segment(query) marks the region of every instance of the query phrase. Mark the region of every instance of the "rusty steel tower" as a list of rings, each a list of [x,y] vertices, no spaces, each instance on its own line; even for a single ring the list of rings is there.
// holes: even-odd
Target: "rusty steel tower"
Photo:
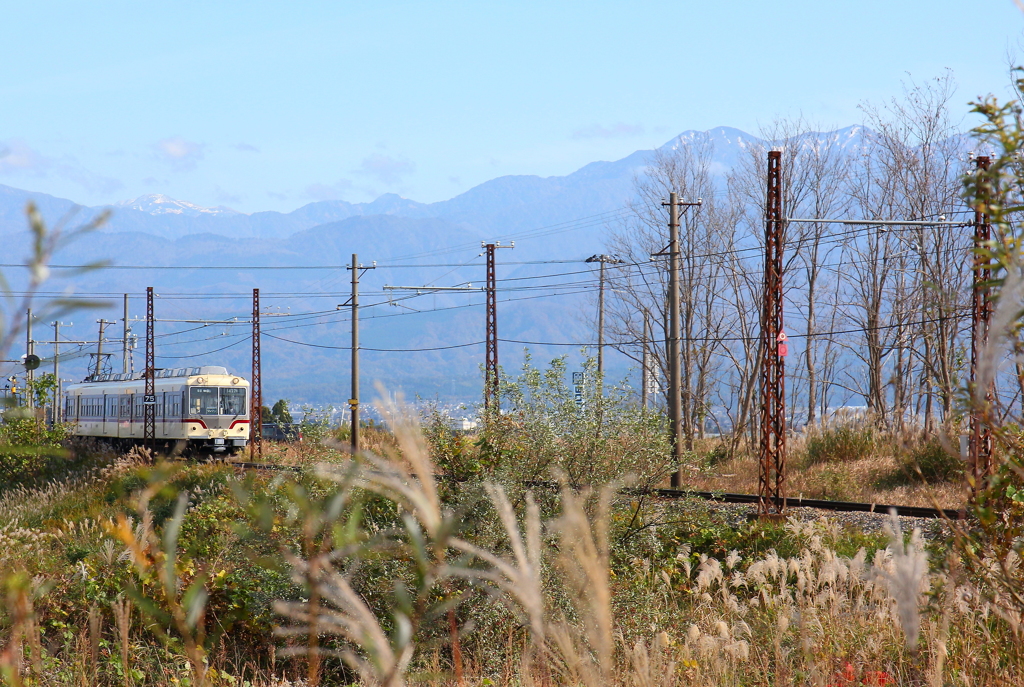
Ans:
[[[758,514],[764,516],[781,514],[785,508],[786,430],[784,354],[786,345],[783,327],[782,253],[783,239],[781,151],[769,151],[768,156],[765,239],[764,294],[761,328],[761,424]]]
[[[504,248],[514,248],[516,242],[512,241],[508,246],[502,246],[500,242],[490,243],[481,242],[481,247],[485,249],[486,263],[486,316],[484,402],[485,410],[498,407],[499,403],[498,343],[496,297],[496,277],[495,254],[497,249]]]
[[[155,450],[155,430],[156,408],[155,379],[155,350],[154,331],[155,327],[153,286],[146,289],[146,340],[145,387],[143,403],[143,417],[144,421],[143,434],[145,447],[151,450]]]
[[[485,354],[485,409],[490,409],[492,404],[497,405],[498,401],[498,355],[496,297],[496,281],[495,260],[496,244],[483,244],[486,252],[486,347]]]
[[[992,436],[987,417],[993,400],[991,383],[983,395],[976,387],[976,379],[980,358],[987,344],[992,310],[989,283],[992,277],[988,262],[981,251],[987,247],[991,239],[991,224],[987,214],[975,208],[973,244],[972,333],[970,379],[971,402],[969,455],[968,459],[973,479],[973,492],[978,494],[992,469]],[[979,176],[988,169],[991,161],[988,156],[980,156],[974,159]]]
[[[250,408],[250,460],[262,459],[262,406],[260,343],[260,319],[259,288],[253,288],[252,334],[252,370]]]

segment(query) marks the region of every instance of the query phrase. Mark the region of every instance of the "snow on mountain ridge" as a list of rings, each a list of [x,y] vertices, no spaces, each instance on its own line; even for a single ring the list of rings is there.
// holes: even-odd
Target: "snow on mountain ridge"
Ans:
[[[188,202],[175,199],[163,194],[149,194],[115,204],[115,207],[119,207],[141,211],[152,215],[171,214],[192,216],[207,215],[237,215],[244,214],[227,207],[221,206],[212,208],[200,206]]]

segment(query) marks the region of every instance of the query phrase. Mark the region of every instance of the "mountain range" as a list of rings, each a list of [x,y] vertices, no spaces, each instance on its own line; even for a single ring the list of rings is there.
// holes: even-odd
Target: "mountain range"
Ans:
[[[351,271],[344,269],[355,252],[366,267],[376,260],[378,268],[362,274],[364,317],[362,332],[364,389],[377,380],[390,389],[449,402],[475,402],[479,394],[484,332],[483,296],[478,292],[438,292],[409,299],[410,292],[383,288],[389,286],[484,284],[480,241],[516,242],[514,251],[498,251],[498,278],[511,288],[499,287],[499,336],[519,341],[564,343],[593,341],[594,280],[584,259],[606,250],[607,230],[616,227],[654,151],[642,150],[616,161],[591,163],[564,177],[506,176],[487,181],[449,200],[426,204],[388,193],[367,204],[336,200],[311,203],[288,213],[271,212],[241,213],[225,207],[206,208],[162,195],[148,195],[108,207],[80,208],[73,201],[0,185],[0,236],[10,257],[28,254],[24,207],[31,200],[50,224],[72,213],[78,222],[108,210],[111,218],[100,230],[65,247],[54,259],[54,264],[78,264],[107,259],[113,267],[73,278],[76,293],[107,294],[114,310],[79,317],[83,323],[65,332],[79,339],[96,339],[93,319],[120,317],[119,293],[131,292],[133,316],[141,313],[143,287],[153,285],[158,293],[158,366],[172,366],[188,359],[248,370],[249,353],[243,321],[251,315],[250,289],[258,287],[273,316],[265,319],[263,342],[265,397],[285,397],[297,404],[341,404],[348,396],[347,309],[338,309],[347,299]],[[687,131],[667,142],[662,148],[688,145],[701,138],[714,144],[712,170],[721,175],[735,165],[744,149],[760,140],[735,128],[719,127],[705,132]],[[578,362],[579,346],[530,346],[539,360],[569,353]],[[560,296],[538,298],[523,286],[574,282]],[[506,368],[520,365],[522,345],[502,343],[502,363]],[[238,318],[239,324],[206,325],[200,337],[184,320],[225,319]],[[626,376],[630,364],[625,358],[609,354],[608,374]],[[67,363],[68,375],[85,374],[85,349],[77,362]],[[858,138],[859,127],[838,131],[844,143]]]

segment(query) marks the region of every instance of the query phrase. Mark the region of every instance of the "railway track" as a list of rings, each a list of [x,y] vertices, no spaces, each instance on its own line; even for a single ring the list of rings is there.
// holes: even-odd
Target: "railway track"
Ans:
[[[930,519],[946,519],[955,520],[964,517],[964,511],[956,509],[944,509],[914,506],[823,500],[786,497],[785,508],[801,507],[838,512],[859,512],[874,513],[886,515],[894,511],[897,516]],[[648,495],[667,499],[696,498],[724,503],[743,504],[757,504],[759,499],[758,495],[669,489],[626,489],[627,494]],[[265,463],[243,462],[227,462],[223,464],[242,469],[300,473],[302,467]],[[542,481],[531,481],[526,485],[547,488],[558,488],[558,483]]]
[[[801,507],[840,512],[861,512],[885,514],[895,511],[896,515],[906,517],[956,520],[963,517],[963,511],[955,509],[944,509],[913,506],[851,502],[796,498],[785,498],[785,508]],[[651,495],[663,498],[698,498],[725,503],[746,504],[757,504],[759,499],[758,495],[666,489],[640,490]]]

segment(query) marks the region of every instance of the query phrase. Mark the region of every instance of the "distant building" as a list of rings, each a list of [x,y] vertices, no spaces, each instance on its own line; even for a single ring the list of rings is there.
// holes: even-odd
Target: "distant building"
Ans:
[[[460,419],[451,418],[449,421],[449,426],[452,431],[467,433],[476,430],[478,426],[478,422],[475,420],[471,420],[464,417]]]

